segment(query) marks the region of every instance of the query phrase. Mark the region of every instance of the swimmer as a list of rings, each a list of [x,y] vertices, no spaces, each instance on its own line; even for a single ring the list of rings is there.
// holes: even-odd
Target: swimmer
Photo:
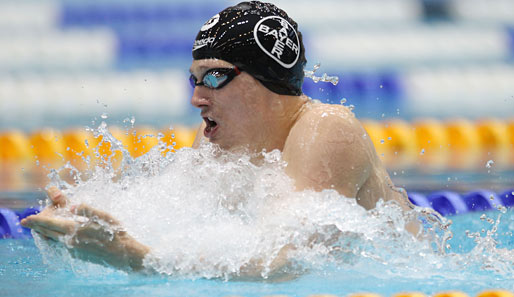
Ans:
[[[312,189],[318,191],[331,188],[368,209],[374,208],[379,199],[386,201],[395,200],[405,211],[411,207],[404,194],[396,189],[377,155],[373,145],[364,128],[346,106],[316,103],[303,94],[301,89],[304,77],[305,50],[298,26],[284,11],[271,4],[251,1],[227,8],[207,21],[201,28],[194,43],[192,52],[193,60],[190,70],[190,80],[194,90],[190,104],[200,109],[203,122],[193,146],[197,148],[204,142],[210,142],[227,151],[240,151],[252,153],[280,150],[287,165],[286,172],[294,181],[297,190]],[[139,243],[122,229],[118,222],[108,214],[85,205],[71,208],[77,214],[92,219],[92,224],[78,227],[77,222],[52,217],[55,210],[65,206],[66,200],[58,189],[50,189],[48,194],[53,204],[41,213],[23,220],[22,225],[33,229],[45,237],[55,240],[78,229],[69,249],[75,257],[94,262],[106,264],[120,269],[138,271],[143,268],[143,260],[151,249]],[[277,267],[284,264],[284,255],[273,264]]]

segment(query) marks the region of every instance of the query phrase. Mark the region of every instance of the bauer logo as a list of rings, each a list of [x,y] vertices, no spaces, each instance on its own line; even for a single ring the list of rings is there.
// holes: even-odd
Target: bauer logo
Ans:
[[[269,16],[260,20],[254,27],[254,37],[258,45],[265,53],[276,61],[282,66],[286,68],[290,68],[294,66],[298,60],[300,55],[300,45],[297,33],[291,24],[281,17],[277,16]]]

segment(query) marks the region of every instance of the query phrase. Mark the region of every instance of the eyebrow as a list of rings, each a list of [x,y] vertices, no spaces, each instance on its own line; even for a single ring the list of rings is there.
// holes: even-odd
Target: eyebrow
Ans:
[[[201,71],[213,68],[211,66],[199,65],[197,69]],[[191,69],[190,67],[189,72],[192,73],[192,68]]]

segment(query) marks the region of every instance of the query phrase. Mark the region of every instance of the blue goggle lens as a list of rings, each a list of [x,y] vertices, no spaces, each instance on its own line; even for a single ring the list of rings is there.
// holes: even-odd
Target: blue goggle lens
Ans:
[[[199,86],[204,86],[213,89],[218,89],[229,83],[232,79],[240,73],[237,67],[233,68],[217,68],[208,70],[204,75],[200,83],[192,74],[189,79],[192,87]]]

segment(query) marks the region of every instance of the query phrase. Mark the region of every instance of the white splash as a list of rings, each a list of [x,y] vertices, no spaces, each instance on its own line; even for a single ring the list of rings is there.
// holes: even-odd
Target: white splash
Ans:
[[[152,253],[146,260],[146,265],[163,274],[175,277],[232,279],[240,276],[250,269],[257,269],[262,279],[281,274],[297,275],[309,269],[319,269],[328,264],[365,272],[379,277],[412,274],[423,270],[423,277],[453,273],[461,275],[463,267],[476,262],[474,256],[447,254],[446,245],[451,234],[448,230],[450,222],[428,209],[418,209],[404,213],[396,203],[379,202],[376,208],[368,211],[356,204],[355,200],[344,197],[332,189],[320,192],[308,191],[295,192],[291,179],[284,172],[285,165],[279,151],[263,152],[259,164],[252,163],[250,155],[224,152],[210,144],[205,144],[198,149],[184,148],[174,153],[160,154],[165,147],[163,143],[135,160],[108,131],[103,122],[95,133],[113,144],[114,149],[122,151],[124,156],[120,172],[107,165],[94,168],[86,174],[88,180],[76,179],[72,186],[61,179],[57,171],[51,174],[52,184],[62,188],[73,204],[85,203],[108,212],[119,220],[129,233],[139,241],[152,248]],[[511,272],[513,260],[504,257],[505,253],[495,258],[488,253],[488,267],[495,272]],[[421,218],[425,226],[417,238],[404,229],[407,223]],[[475,255],[485,250],[494,251],[490,241],[478,238]],[[275,261],[284,250],[288,264],[277,268]],[[43,254],[49,253],[43,242],[38,242]],[[70,263],[69,257],[62,256],[62,261]]]
[[[320,77],[315,75],[315,72],[321,67],[320,63],[314,65],[313,70],[304,70],[304,74],[306,78],[310,78],[315,82],[313,83],[324,82],[329,82],[333,84],[333,85],[337,85],[339,81],[339,77],[335,76],[330,76],[326,73],[323,73]]]

